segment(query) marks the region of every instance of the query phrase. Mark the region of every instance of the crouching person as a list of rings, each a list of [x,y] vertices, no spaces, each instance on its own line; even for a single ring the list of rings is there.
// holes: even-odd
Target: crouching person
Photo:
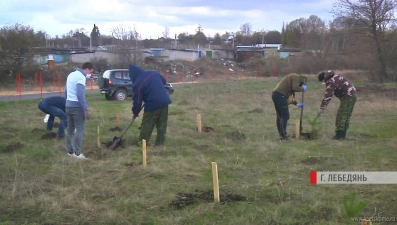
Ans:
[[[47,122],[47,128],[46,126],[47,131],[52,131],[52,130],[54,123],[55,117],[59,117],[61,121],[59,125],[57,133],[55,138],[58,139],[64,138],[65,136],[64,128],[67,127],[67,116],[65,108],[66,100],[66,99],[60,96],[52,96],[54,97],[49,97],[44,99],[39,102],[38,107],[41,111],[45,113],[50,115]]]

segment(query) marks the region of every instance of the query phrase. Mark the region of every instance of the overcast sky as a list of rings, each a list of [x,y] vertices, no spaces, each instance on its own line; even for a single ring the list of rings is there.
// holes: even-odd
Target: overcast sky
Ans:
[[[253,31],[266,30],[264,31],[276,30],[280,31],[284,22],[289,22],[301,18],[307,18],[311,15],[316,15],[326,22],[332,19],[331,11],[334,0],[200,0],[0,0],[0,26],[2,27],[18,23],[31,26],[37,31],[46,31],[52,38],[56,35],[62,36],[72,30],[84,28],[88,35],[96,23],[102,35],[110,35],[113,28],[122,27],[128,30],[135,27],[142,39],[162,37],[165,27],[169,28],[170,37],[183,32],[194,34],[199,24],[202,26],[205,35],[212,36],[216,33],[235,32],[240,30],[240,26],[245,23],[250,23]]]

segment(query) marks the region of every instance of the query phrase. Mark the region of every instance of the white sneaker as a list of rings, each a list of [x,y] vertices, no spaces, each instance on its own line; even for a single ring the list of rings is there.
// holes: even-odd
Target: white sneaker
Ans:
[[[67,151],[68,156],[74,156],[73,152],[72,154],[68,152]]]
[[[77,156],[76,154],[72,154],[75,155],[73,156],[79,159],[86,159],[84,155],[81,153],[81,154]]]

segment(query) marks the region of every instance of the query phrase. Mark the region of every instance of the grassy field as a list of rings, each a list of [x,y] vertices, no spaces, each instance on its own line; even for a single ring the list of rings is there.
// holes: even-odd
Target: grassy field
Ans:
[[[125,147],[111,151],[103,145],[122,133],[110,130],[118,126],[124,130],[131,118],[131,101],[106,101],[102,94],[88,94],[87,98],[93,117],[87,121],[82,151],[88,159],[83,161],[67,156],[65,148],[65,140],[41,140],[46,131],[43,121],[44,114],[37,108],[38,100],[0,103],[0,224],[200,224],[358,224],[346,215],[343,203],[344,196],[356,192],[358,201],[366,201],[366,206],[357,216],[397,217],[397,185],[309,185],[309,174],[310,170],[325,171],[397,171],[397,123],[396,84],[388,84],[386,88],[367,84],[361,80],[354,82],[359,91],[346,141],[333,141],[335,115],[340,100],[334,98],[319,121],[319,138],[314,140],[293,140],[280,143],[275,123],[276,116],[270,94],[280,78],[257,79],[217,82],[176,86],[169,111],[169,122],[166,147],[147,147],[148,166],[143,168],[141,149],[131,145],[139,133],[140,116],[124,136]],[[315,118],[325,87],[313,76],[309,76],[308,90],[305,94],[304,132],[311,131],[309,121]],[[221,203],[213,203],[211,162],[216,162],[218,166]],[[295,133],[295,120],[299,119],[300,109],[290,106],[289,136]],[[201,114],[202,124],[209,132],[198,133],[196,115]],[[102,145],[98,147],[98,126]],[[120,117],[120,125],[116,119],[117,112]],[[373,224],[391,224],[386,221]]]

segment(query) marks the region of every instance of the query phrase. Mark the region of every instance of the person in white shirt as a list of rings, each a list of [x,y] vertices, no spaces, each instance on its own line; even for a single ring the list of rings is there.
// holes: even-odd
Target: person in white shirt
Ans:
[[[91,62],[87,62],[82,65],[81,69],[77,67],[75,71],[70,73],[67,78],[65,92],[66,90],[66,112],[68,120],[66,140],[67,147],[67,151],[68,155],[83,159],[86,157],[81,153],[81,149],[85,127],[85,120],[88,119],[88,105],[85,98],[85,93],[86,79],[90,77],[93,72],[93,66]]]

